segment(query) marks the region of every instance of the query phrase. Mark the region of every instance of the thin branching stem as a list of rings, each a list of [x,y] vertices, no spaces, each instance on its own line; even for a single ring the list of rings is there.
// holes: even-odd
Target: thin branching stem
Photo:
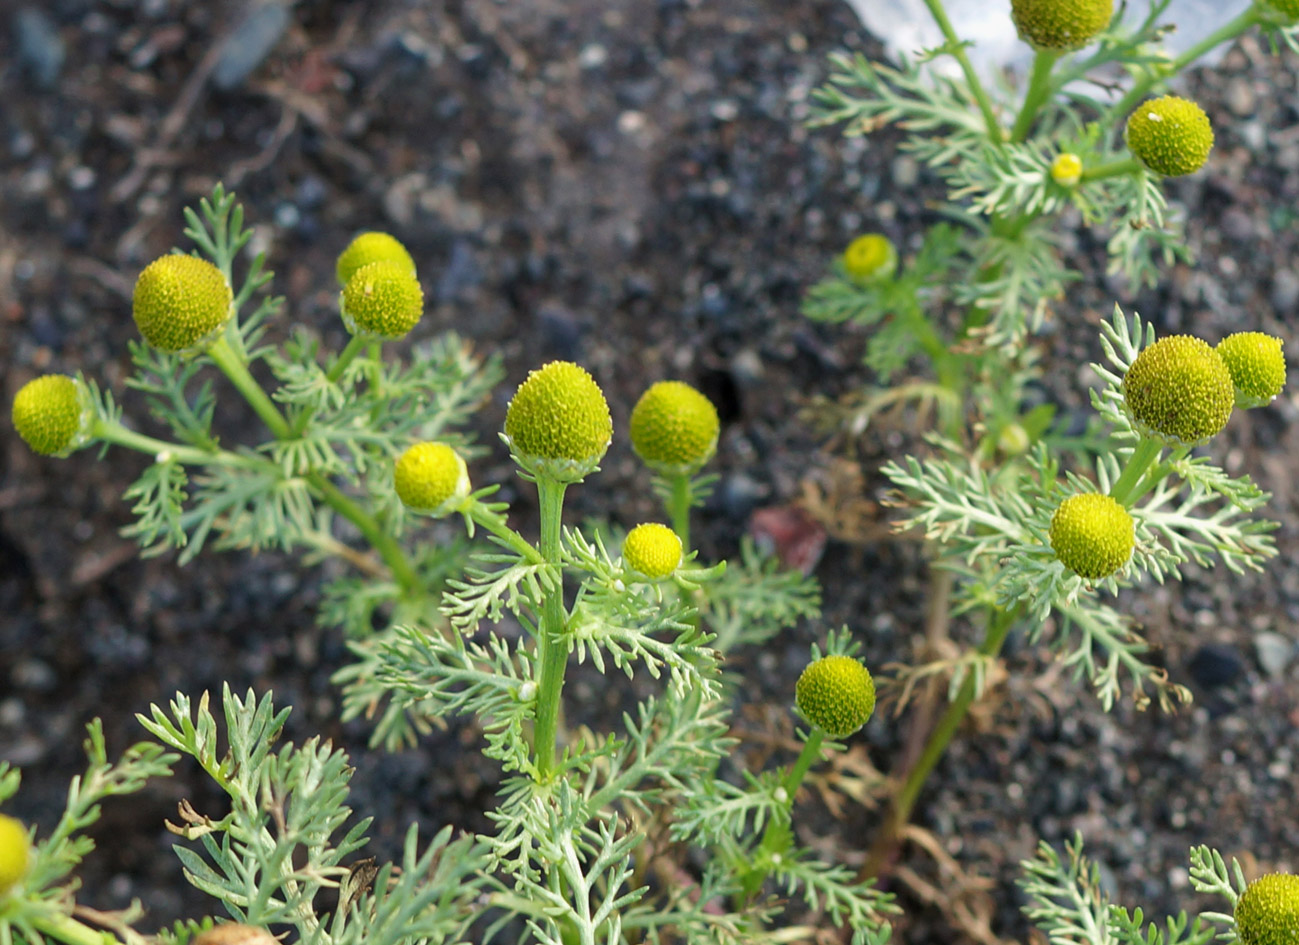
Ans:
[[[32,924],[42,933],[70,945],[122,945],[119,939],[111,933],[107,931],[93,929],[70,916],[60,914],[32,919]]]
[[[237,355],[225,337],[221,335],[208,349],[206,353],[231,382],[278,439],[290,439],[294,434],[287,421],[265,392],[252,377],[244,360]]]
[[[395,580],[408,592],[416,590],[420,584],[418,575],[400,545],[379,523],[324,476],[318,473],[308,475],[306,479],[327,504],[356,527],[389,567]]]
[[[948,44],[948,52],[957,60],[971,93],[974,97],[983,116],[989,137],[995,143],[1000,144],[1004,139],[1002,128],[998,122],[992,102],[981,82],[966,52],[964,44],[959,38],[946,12],[942,0],[925,0],[926,5]]]
[[[1010,136],[1011,143],[1020,143],[1026,140],[1038,113],[1050,94],[1051,88],[1051,71],[1062,54],[1057,50],[1039,49],[1035,55],[1029,82],[1022,106],[1013,126]]]
[[[563,639],[566,622],[562,578],[547,591],[542,610],[537,641],[539,671],[536,716],[534,728],[534,760],[539,780],[546,781],[554,775],[560,701],[568,655],[567,641]],[[537,479],[541,525],[540,551],[543,558],[558,567],[560,563],[563,500],[567,484],[543,477]]]
[[[682,542],[683,556],[690,554],[690,512],[693,501],[690,478],[686,473],[674,473],[669,481],[671,490],[668,503],[668,511],[673,530]]]
[[[1109,493],[1111,498],[1126,506],[1130,506],[1135,498],[1134,492],[1150,465],[1156,461],[1162,451],[1162,444],[1158,440],[1144,436],[1133,450],[1119,478],[1113,485]]]

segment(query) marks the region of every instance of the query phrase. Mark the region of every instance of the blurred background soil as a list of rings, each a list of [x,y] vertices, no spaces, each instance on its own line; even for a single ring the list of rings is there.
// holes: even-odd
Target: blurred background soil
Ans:
[[[609,396],[618,432],[642,389],[665,376],[693,381],[720,405],[719,491],[696,521],[705,555],[732,556],[756,509],[807,500],[837,517],[816,573],[824,585],[825,615],[735,659],[750,702],[736,716],[749,733],[789,735],[792,688],[811,642],[844,623],[858,635],[870,665],[913,660],[922,635],[928,581],[918,546],[886,537],[878,464],[916,446],[902,430],[867,435],[854,462],[832,455],[799,412],[813,396],[833,398],[862,386],[861,332],[812,326],[798,315],[801,295],[853,235],[874,228],[913,248],[940,193],[887,129],[862,142],[803,124],[830,50],[879,51],[845,6],[830,0],[606,0],[299,2],[292,6],[164,0],[10,0],[0,5],[0,345],[6,399],[36,373],[85,371],[120,397],[137,426],[154,429],[125,383],[133,278],[148,260],[183,242],[181,211],[222,179],[240,194],[288,301],[286,322],[309,324],[340,347],[332,259],[359,229],[389,229],[413,250],[430,304],[419,336],[454,329],[504,360],[510,377],[481,416],[480,439],[491,447],[512,387],[545,359],[577,359],[592,370]],[[1160,912],[1196,906],[1185,877],[1187,847],[1207,842],[1257,868],[1299,870],[1299,700],[1295,394],[1269,408],[1236,416],[1212,453],[1273,491],[1280,554],[1261,575],[1187,569],[1187,581],[1125,596],[1171,675],[1193,688],[1196,706],[1172,718],[1122,705],[1108,715],[1040,649],[1011,643],[1010,674],[947,754],[916,812],[923,834],[892,883],[906,911],[899,942],[1029,941],[1013,879],[1039,838],[1058,846],[1080,831],[1118,901]],[[376,852],[391,856],[410,820],[483,830],[497,775],[479,756],[477,732],[461,723],[396,756],[367,751],[365,724],[340,725],[330,674],[347,659],[339,633],[314,626],[323,570],[280,555],[208,552],[182,570],[171,555],[143,561],[118,531],[132,520],[121,495],[147,459],[121,450],[58,461],[34,457],[7,427],[0,449],[0,757],[24,769],[23,789],[8,810],[49,830],[82,757],[83,725],[102,716],[114,754],[142,736],[133,716],[176,692],[254,687],[293,707],[292,738],[322,733],[348,748],[357,766],[352,808],[375,819]],[[1069,249],[1087,276],[1054,313],[1043,339],[1050,399],[1082,415],[1099,324],[1117,299],[1168,332],[1274,331],[1291,343],[1299,291],[1299,109],[1294,55],[1272,55],[1251,37],[1189,87],[1214,117],[1218,144],[1205,171],[1170,188],[1184,207],[1197,263],[1173,267],[1159,290],[1133,295],[1098,269],[1104,236],[1079,227]],[[86,904],[115,909],[140,896],[157,925],[207,908],[183,883],[162,824],[181,797],[220,804],[192,768],[168,783],[106,806],[97,850],[82,871]],[[573,492],[572,518],[596,513],[630,525],[657,512],[625,439],[617,436],[603,473]],[[830,808],[813,792],[797,825],[804,840],[855,866],[880,814],[852,801]],[[839,781],[896,764],[906,728],[880,712],[854,744]],[[221,386],[219,428],[229,443],[259,436],[253,413]],[[480,484],[511,476],[501,449],[474,471]],[[598,688],[582,681],[574,698],[600,699]],[[533,498],[514,489],[524,521]]]

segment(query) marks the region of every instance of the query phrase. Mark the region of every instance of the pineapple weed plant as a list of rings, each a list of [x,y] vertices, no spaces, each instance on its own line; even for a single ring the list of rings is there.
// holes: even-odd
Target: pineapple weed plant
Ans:
[[[455,714],[474,715],[504,778],[487,835],[407,834],[401,863],[379,865],[362,854],[368,820],[349,825],[347,757],[319,739],[276,748],[286,714],[266,695],[223,693],[219,709],[185,694],[139,718],[153,738],[110,763],[98,723],[89,726],[87,775],[72,782],[64,815],[47,836],[0,814],[0,943],[54,939],[78,945],[142,942],[139,907],[106,914],[77,905],[75,871],[104,798],[134,792],[188,755],[229,795],[229,812],[201,812],[182,802],[174,831],[185,878],[220,901],[234,923],[191,920],[156,934],[160,943],[271,943],[273,933],[308,942],[694,942],[889,941],[892,898],[795,844],[792,805],[808,771],[871,717],[876,688],[847,631],[828,634],[795,687],[802,751],[789,766],[731,777],[728,719],[739,687],[719,670],[725,654],[817,612],[816,587],[743,550],[737,567],[701,564],[690,542],[690,512],[710,486],[701,471],[717,445],[718,415],[702,394],[675,380],[653,385],[631,411],[631,445],[651,471],[670,525],[563,527],[564,493],[596,471],[614,432],[599,386],[580,366],[558,361],[533,371],[511,399],[502,440],[539,497],[540,540],[515,532],[493,486],[474,489],[468,464],[482,453],[462,430],[501,374],[451,336],[416,349],[407,364],[382,359],[382,342],[402,338],[419,323],[423,299],[410,254],[386,234],[361,235],[339,256],[340,314],[353,337],[336,356],[303,329],[279,348],[263,343],[265,325],[280,309],[259,256],[236,283],[235,262],[251,235],[232,196],[219,189],[186,219],[199,255],[170,254],[146,267],[136,286],[132,382],[172,440],[133,431],[111,396],[85,377],[38,377],[17,394],[13,423],[36,452],[61,456],[94,443],[138,449],[155,460],[128,493],[145,553],[175,548],[186,562],[212,537],[220,547],[300,549],[345,560],[359,574],[330,584],[320,623],[347,629],[356,662],[338,672],[346,716],[373,719],[375,742],[396,749]],[[926,0],[949,42],[900,69],[840,58],[820,116],[860,134],[895,121],[950,187],[944,216],[904,267],[884,236],[857,239],[805,305],[811,317],[872,325],[867,361],[882,381],[919,362],[933,375],[868,392],[853,409],[857,429],[883,408],[914,400],[934,408],[933,453],[884,467],[952,589],[950,609],[983,625],[983,642],[946,666],[904,670],[894,686],[947,671],[950,704],[898,789],[865,874],[886,860],[925,780],[983,686],[1009,631],[1050,638],[1110,708],[1127,682],[1135,702],[1169,708],[1189,695],[1143,659],[1147,643],[1100,595],[1216,557],[1237,571],[1273,554],[1269,523],[1251,518],[1267,495],[1192,452],[1224,427],[1232,411],[1268,404],[1285,382],[1280,340],[1248,331],[1211,344],[1185,335],[1156,340],[1152,326],[1118,312],[1102,332],[1104,390],[1092,394],[1100,421],[1079,437],[1058,432],[1049,408],[1024,409],[1026,387],[1042,373],[1027,339],[1068,281],[1052,232],[1066,207],[1111,228],[1111,266],[1142,284],[1185,251],[1168,219],[1160,180],[1199,169],[1213,144],[1207,116],[1191,101],[1151,94],[1205,51],[1256,26],[1295,49],[1295,0],[1261,2],[1173,61],[1156,52],[1166,0],[1131,24],[1105,0],[1014,0],[1014,21],[1038,52],[1021,106],[1003,111],[974,74],[938,0]],[[1207,846],[1191,851],[1192,885],[1225,898],[1231,910],[1154,922],[1107,901],[1077,839],[1061,856],[1045,844],[1024,867],[1025,912],[1054,943],[1292,943],[1299,934],[1299,877],[1273,873],[1251,883]],[[614,733],[563,724],[564,673],[574,658],[604,673],[645,671],[663,692],[643,698]],[[256,448],[226,449],[213,434],[212,366],[253,406],[273,438]],[[1126,69],[1129,87],[1116,102],[1089,97],[1078,84],[1108,64]],[[19,771],[0,764],[0,805],[18,790]],[[796,896],[808,906],[809,924],[791,927],[783,909]],[[962,79],[925,75],[941,56],[956,58]],[[276,382],[269,395],[250,373],[260,360]]]

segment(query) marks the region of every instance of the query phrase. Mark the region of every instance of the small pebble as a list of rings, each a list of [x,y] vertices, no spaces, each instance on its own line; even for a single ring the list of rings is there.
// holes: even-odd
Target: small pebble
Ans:
[[[1287,637],[1273,631],[1262,631],[1254,636],[1254,647],[1260,666],[1270,679],[1277,680],[1283,677],[1295,655],[1295,643]]]
[[[219,90],[228,91],[237,88],[260,66],[285,33],[290,23],[289,8],[278,0],[270,0],[248,14],[224,42],[220,56],[212,72],[212,82]]]
[[[18,50],[18,60],[39,88],[48,89],[53,87],[62,69],[66,55],[65,45],[55,24],[40,7],[27,6],[19,9],[13,16],[13,28]]]
[[[1230,685],[1240,676],[1244,669],[1244,663],[1235,649],[1225,645],[1209,643],[1199,648],[1191,658],[1188,664],[1188,670],[1192,678],[1201,686],[1207,689],[1212,689]]]

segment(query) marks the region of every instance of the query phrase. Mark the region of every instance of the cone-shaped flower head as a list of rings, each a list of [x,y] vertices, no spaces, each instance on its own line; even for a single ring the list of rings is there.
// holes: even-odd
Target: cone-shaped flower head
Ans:
[[[214,341],[233,313],[233,298],[231,288],[220,270],[208,261],[190,255],[172,254],[156,259],[143,270],[137,280],[133,295],[133,316],[139,331],[149,344],[161,351],[186,355],[198,353]]]
[[[1113,11],[1113,0],[1012,0],[1012,17],[1021,38],[1035,48],[1062,51],[1076,50],[1086,45],[1109,24]]]
[[[1299,941],[1299,875],[1276,873],[1263,876],[1248,885],[1237,901],[1234,912],[1238,936],[1242,945],[1293,945]]]
[[[6,815],[0,815],[0,898],[24,877],[28,868],[30,856],[30,847],[26,829],[20,821]]]
[[[1216,349],[1226,365],[1235,387],[1235,405],[1244,408],[1263,406],[1272,401],[1284,387],[1286,378],[1286,367],[1280,338],[1258,332],[1234,333],[1219,342]]]
[[[849,277],[858,282],[869,283],[889,279],[894,275],[897,265],[897,255],[894,245],[886,236],[876,233],[870,233],[855,238],[848,246],[842,256],[843,267]]]
[[[1299,20],[1299,0],[1265,0],[1266,5],[1278,11],[1286,18],[1290,20]]]
[[[1233,407],[1235,390],[1231,375],[1221,356],[1205,342],[1192,336],[1181,335],[1162,338],[1141,351],[1126,372],[1122,386],[1126,411],[1137,429],[1172,446],[1202,444],[1225,426]]]
[[[1058,184],[1064,187],[1074,187],[1080,182],[1083,169],[1083,164],[1081,159],[1077,154],[1066,152],[1060,154],[1053,160],[1050,171],[1052,179]]]
[[[1127,144],[1132,153],[1154,172],[1167,176],[1179,176],[1193,173],[1203,166],[1214,144],[1214,136],[1209,117],[1197,103],[1172,95],[1166,95],[1141,104],[1129,117],[1126,128]]]
[[[34,452],[44,455],[62,455],[83,444],[90,424],[90,407],[87,394],[73,378],[65,375],[44,375],[26,383],[16,395],[12,410],[12,419],[15,429]]]
[[[470,491],[470,482],[465,462],[452,447],[444,443],[419,442],[406,449],[398,459],[394,468],[394,485],[399,498],[405,506],[413,511],[438,517],[453,511]]]
[[[721,423],[714,405],[698,390],[680,381],[662,381],[654,384],[643,394],[635,406],[630,419],[630,435],[634,451],[651,468],[665,475],[694,474],[714,455]]]
[[[835,738],[844,738],[854,733],[864,725],[874,710],[876,699],[874,682],[867,668],[856,659],[841,655],[829,655],[811,663],[802,673],[796,684],[796,705],[807,720]]]
[[[388,340],[403,338],[419,321],[423,313],[423,291],[413,271],[396,262],[379,261],[362,266],[354,272],[342,291],[340,308],[345,325],[350,332]]]
[[[655,579],[666,577],[676,570],[682,558],[682,542],[671,528],[657,523],[646,523],[637,526],[628,533],[623,544],[623,558],[627,565],[646,576]]]
[[[612,438],[612,422],[607,402],[599,386],[587,371],[572,362],[555,361],[533,371],[518,389],[508,406],[504,435],[517,461],[527,472],[564,482],[578,482],[595,469],[607,450]]]
[[[1135,538],[1134,522],[1125,507],[1110,496],[1086,492],[1066,498],[1053,515],[1049,530],[1050,544],[1060,562],[1083,578],[1097,580],[1110,576],[1121,568],[1131,556]]]
[[[336,264],[336,275],[340,286],[346,286],[358,269],[375,262],[389,262],[399,266],[415,277],[416,269],[413,259],[403,244],[389,234],[381,232],[366,232],[357,236],[338,257]]]

